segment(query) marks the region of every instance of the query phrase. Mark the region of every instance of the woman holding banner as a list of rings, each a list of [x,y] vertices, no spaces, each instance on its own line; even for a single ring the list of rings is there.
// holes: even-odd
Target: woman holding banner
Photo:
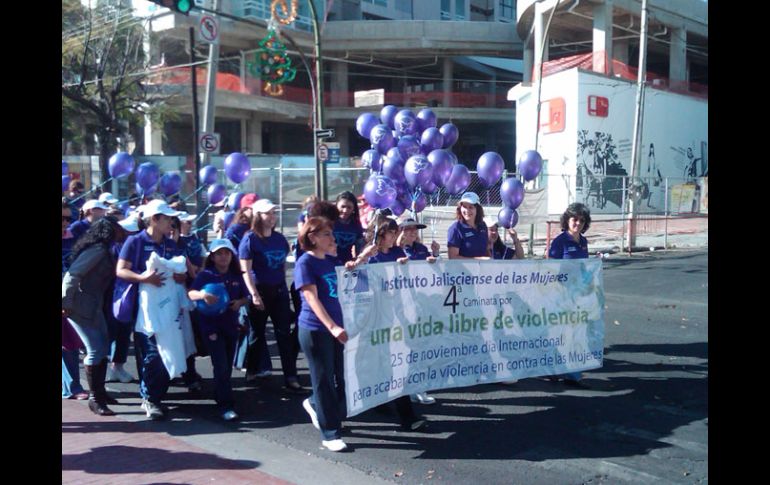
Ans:
[[[576,259],[589,257],[587,240],[583,235],[591,225],[591,217],[589,209],[583,203],[571,203],[560,218],[562,233],[553,240],[548,251],[548,259]],[[566,385],[583,388],[589,387],[581,380],[583,375],[579,372],[564,374],[560,376],[551,376],[553,381],[561,377]]]
[[[302,302],[298,320],[300,345],[307,358],[310,372],[313,394],[303,401],[303,407],[309,415],[313,424],[321,433],[323,446],[331,451],[339,452],[348,448],[341,438],[342,419],[346,414],[343,347],[348,338],[343,324],[342,311],[336,292],[337,284],[335,267],[336,245],[333,233],[333,223],[324,217],[309,217],[302,226],[298,239],[301,248],[304,252],[295,263],[294,276],[295,285],[300,293]]]

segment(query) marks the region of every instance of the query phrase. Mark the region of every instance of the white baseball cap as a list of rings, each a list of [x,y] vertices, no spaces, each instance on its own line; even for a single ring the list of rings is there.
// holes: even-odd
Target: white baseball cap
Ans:
[[[85,204],[81,207],[84,212],[88,210],[94,209],[98,209],[107,210],[110,208],[99,201],[95,199],[91,199],[84,203]]]
[[[230,250],[233,254],[233,255],[237,257],[237,253],[231,241],[227,239],[215,239],[211,241],[209,248],[209,254],[213,254],[218,250],[222,248],[226,248]]]
[[[145,218],[151,217],[157,214],[162,214],[170,217],[174,217],[179,216],[180,212],[172,209],[169,206],[166,202],[160,199],[154,199],[143,206],[142,211],[142,217]]]
[[[180,211],[179,215],[177,217],[181,220],[179,221],[187,222],[191,222],[196,219],[197,216],[194,214],[190,214],[185,211]]]
[[[264,213],[268,212],[274,208],[278,206],[274,204],[268,199],[260,199],[255,202],[252,206],[254,212]]]
[[[118,223],[122,228],[128,232],[139,232],[138,217],[136,213],[132,213],[132,214],[125,218],[119,221]]]
[[[428,227],[424,224],[420,223],[411,218],[407,219],[399,222],[399,228],[415,227],[417,229],[424,229]]]
[[[464,202],[469,203],[475,205],[480,204],[480,200],[478,195],[474,192],[467,192],[465,193],[464,193],[460,201],[460,203]]]
[[[117,199],[114,195],[109,192],[104,192],[99,196],[98,201],[105,204],[114,204],[119,202],[118,197]]]

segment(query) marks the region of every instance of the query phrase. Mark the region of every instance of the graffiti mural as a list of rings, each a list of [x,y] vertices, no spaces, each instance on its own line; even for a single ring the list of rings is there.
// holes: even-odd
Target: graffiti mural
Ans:
[[[578,130],[577,157],[577,171],[576,190],[578,198],[591,208],[602,209],[609,211],[620,210],[623,200],[623,183],[622,176],[628,176],[627,172],[618,160],[617,146],[610,133],[594,132],[594,136],[590,136],[588,130]]]

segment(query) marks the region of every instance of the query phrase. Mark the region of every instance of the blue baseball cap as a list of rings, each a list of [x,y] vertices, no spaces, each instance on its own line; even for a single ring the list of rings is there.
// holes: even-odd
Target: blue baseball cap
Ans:
[[[464,193],[460,201],[460,203],[464,202],[469,203],[475,205],[480,204],[480,200],[478,195],[474,192],[467,192],[465,193]]]

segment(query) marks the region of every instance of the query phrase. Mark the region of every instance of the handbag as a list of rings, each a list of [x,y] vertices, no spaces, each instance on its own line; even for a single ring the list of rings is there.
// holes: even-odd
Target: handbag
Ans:
[[[138,283],[132,283],[118,277],[115,282],[112,299],[112,312],[115,319],[122,323],[130,323],[135,321],[138,313]],[[132,268],[137,268],[139,264],[139,258],[141,254],[141,244],[136,244],[136,250],[132,262]]]

